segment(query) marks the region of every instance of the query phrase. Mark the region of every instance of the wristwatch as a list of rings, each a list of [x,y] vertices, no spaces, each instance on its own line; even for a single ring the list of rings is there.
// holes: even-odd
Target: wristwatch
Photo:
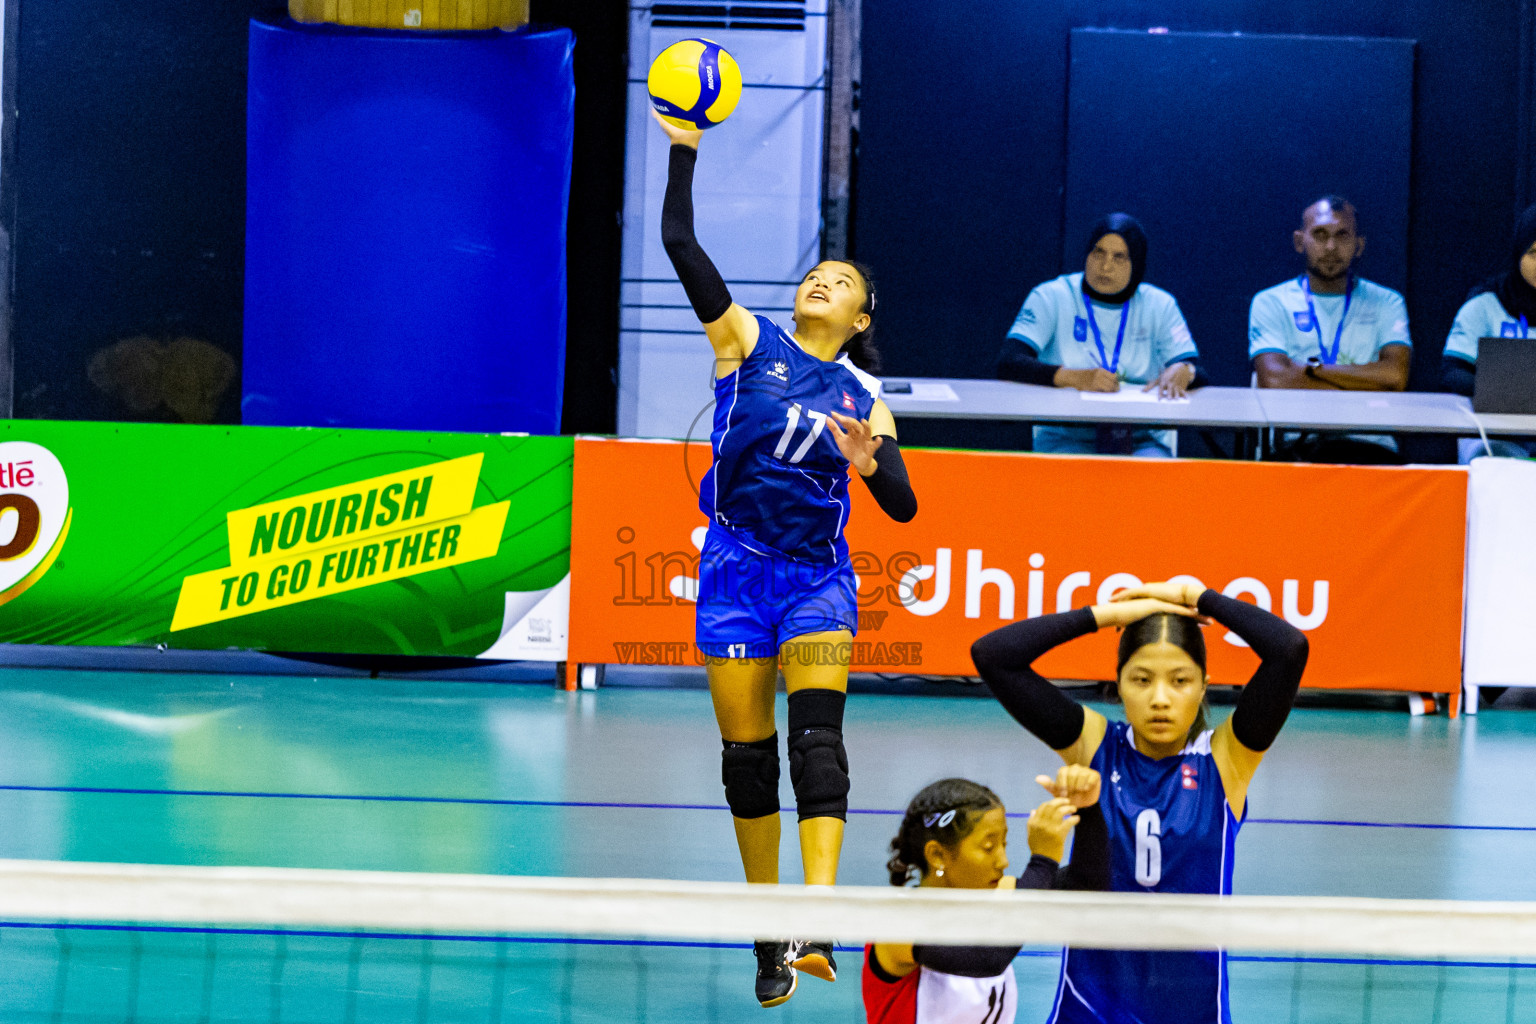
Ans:
[[[1316,374],[1316,370],[1323,365],[1321,360],[1318,356],[1313,356],[1308,358],[1305,370],[1305,375],[1314,379],[1319,379]]]

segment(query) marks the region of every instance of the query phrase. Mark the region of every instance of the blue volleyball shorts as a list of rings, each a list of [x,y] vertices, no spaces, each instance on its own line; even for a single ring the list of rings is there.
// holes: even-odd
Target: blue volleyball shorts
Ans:
[[[696,642],[702,653],[711,658],[775,658],[784,642],[806,634],[843,630],[857,634],[856,580],[850,564],[816,565],[750,549],[723,527],[711,525],[702,548],[696,618]]]

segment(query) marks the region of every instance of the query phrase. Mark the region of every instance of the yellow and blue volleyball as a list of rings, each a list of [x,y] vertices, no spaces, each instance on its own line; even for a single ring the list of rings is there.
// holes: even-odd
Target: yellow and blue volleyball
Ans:
[[[702,130],[718,125],[730,115],[738,104],[742,91],[742,79],[739,66],[729,52],[715,42],[700,38],[681,40],[663,50],[651,65],[648,77],[648,88],[652,105],[669,123],[686,130]]]

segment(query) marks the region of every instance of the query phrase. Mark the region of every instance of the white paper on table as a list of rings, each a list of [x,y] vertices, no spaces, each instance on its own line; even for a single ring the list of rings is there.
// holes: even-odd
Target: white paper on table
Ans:
[[[911,385],[911,392],[907,395],[892,395],[893,398],[907,398],[918,401],[942,401],[959,402],[959,397],[952,387],[946,383],[924,382],[913,381]]]
[[[1143,391],[1139,385],[1133,385],[1114,392],[1080,392],[1081,399],[1087,401],[1122,402],[1140,402],[1149,403],[1166,402],[1170,404],[1188,404],[1191,399],[1187,397],[1176,399],[1160,399],[1156,391]]]

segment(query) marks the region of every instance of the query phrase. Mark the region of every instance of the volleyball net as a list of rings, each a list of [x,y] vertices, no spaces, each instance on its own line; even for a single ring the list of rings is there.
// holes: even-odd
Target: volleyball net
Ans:
[[[787,1018],[863,1020],[859,987],[864,941],[1025,945],[1016,963],[1020,1021],[1044,1021],[1055,996],[1061,947],[1228,951],[1233,1017],[1239,1021],[1350,1022],[1536,1021],[1536,903],[931,890],[847,886],[833,890],[699,882],[0,861],[0,1020],[65,1022],[662,1021],[735,1021],[773,1011]],[[835,986],[808,979],[786,1007],[763,1012],[752,999],[751,939],[774,936],[836,936],[841,979]]]

